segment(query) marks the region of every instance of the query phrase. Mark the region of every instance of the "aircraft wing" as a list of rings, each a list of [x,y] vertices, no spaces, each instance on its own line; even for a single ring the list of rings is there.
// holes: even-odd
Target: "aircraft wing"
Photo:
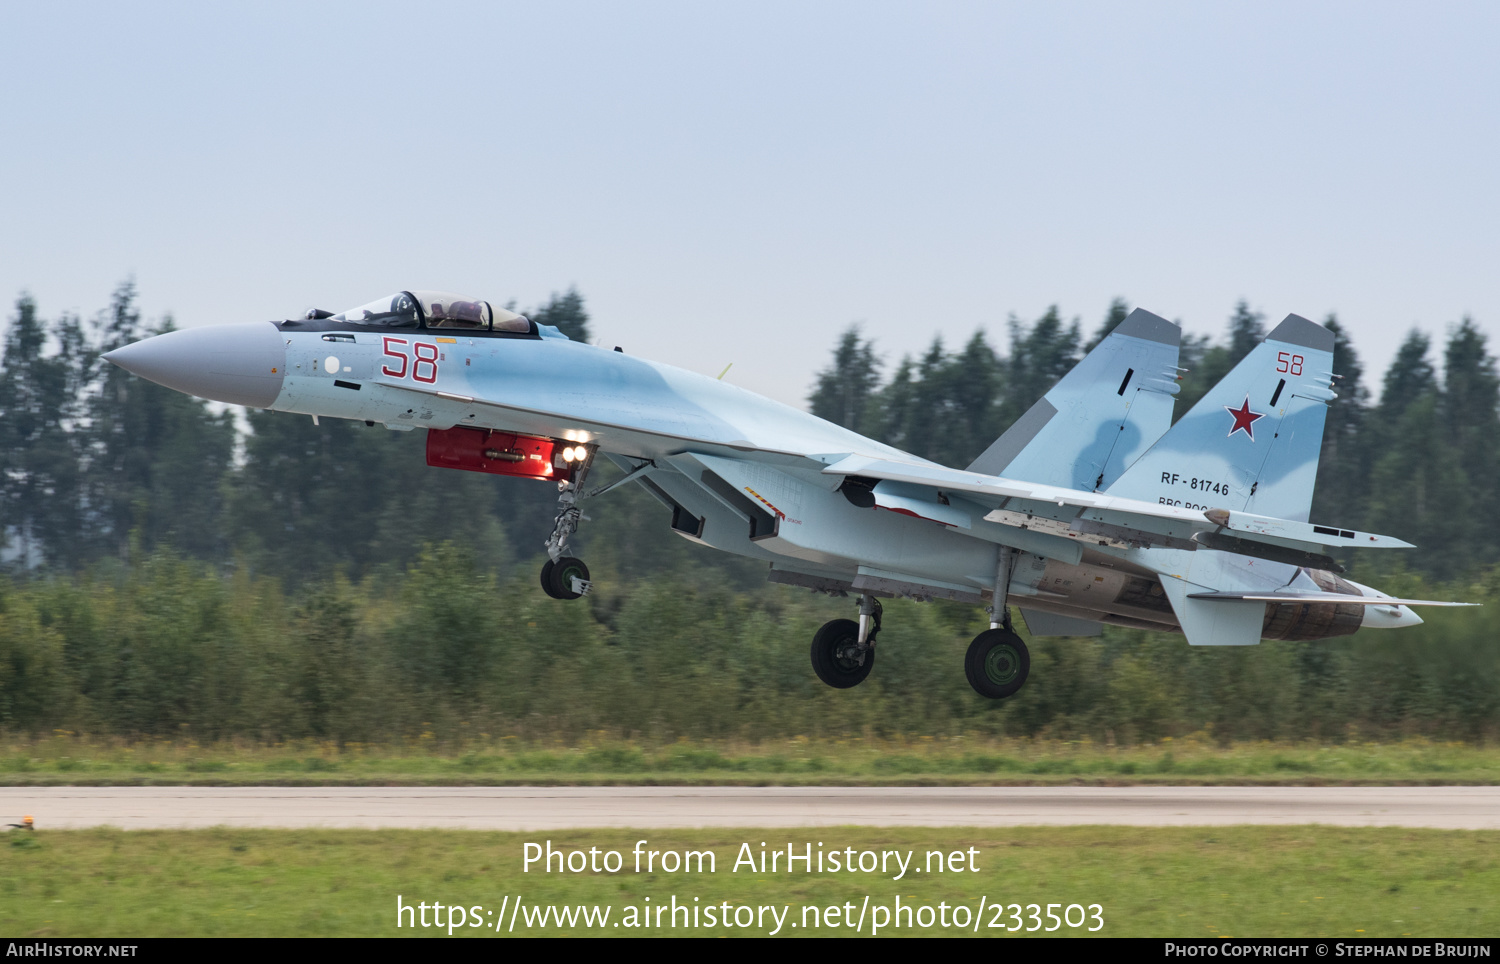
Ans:
[[[935,465],[851,456],[830,463],[822,473],[850,477],[870,487],[876,505],[882,505],[881,483],[890,482],[927,489],[935,506],[952,509],[947,493],[956,493],[988,510],[982,517],[985,521],[1062,536],[1082,542],[1134,547],[1159,546],[1188,549],[1209,548],[1303,565],[1331,562],[1325,554],[1329,548],[1411,548],[1411,544],[1389,536],[1275,518],[1212,507],[1212,494],[1205,492],[1205,505],[1192,507],[1153,503],[966,472]],[[902,506],[889,508],[913,514],[909,489]],[[937,512],[927,517],[952,525]]]

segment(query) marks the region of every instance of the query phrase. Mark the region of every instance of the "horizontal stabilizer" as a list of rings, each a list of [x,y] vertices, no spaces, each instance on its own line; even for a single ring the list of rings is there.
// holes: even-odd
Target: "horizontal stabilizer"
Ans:
[[[1135,543],[1181,549],[1213,548],[1240,554],[1264,557],[1268,548],[1276,547],[1305,555],[1278,554],[1274,560],[1331,569],[1325,550],[1348,548],[1411,548],[1411,544],[1389,536],[1219,508],[1190,508],[1025,482],[952,469],[930,463],[898,461],[851,455],[825,466],[824,475],[855,477],[866,490],[881,480],[907,483],[945,493],[960,492],[986,510],[985,520],[1017,528],[1052,533],[1081,543],[1096,542]]]
[[[1332,603],[1350,605],[1383,606],[1426,606],[1465,607],[1482,605],[1474,603],[1397,598],[1378,596],[1361,596],[1339,593],[1324,593],[1289,591],[1269,592],[1209,592],[1188,594],[1189,599],[1217,601],[1243,601],[1289,603]]]

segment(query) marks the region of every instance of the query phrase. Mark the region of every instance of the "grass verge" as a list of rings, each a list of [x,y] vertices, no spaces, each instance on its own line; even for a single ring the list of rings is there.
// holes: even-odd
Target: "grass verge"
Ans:
[[[0,785],[577,785],[600,784],[689,785],[991,785],[1047,784],[1490,785],[1500,783],[1500,747],[1410,741],[1391,744],[1245,743],[1222,745],[1204,736],[1126,748],[1074,742],[956,738],[818,741],[799,738],[758,743],[700,742],[661,745],[603,739],[576,746],[527,745],[513,739],[481,739],[461,745],[442,745],[423,740],[401,747],[306,743],[267,745],[181,741],[94,741],[61,733],[45,739],[0,741]]]
[[[1187,828],[820,828],[801,830],[592,830],[531,834],[460,831],[255,830],[155,831],[86,830],[14,834],[0,842],[0,930],[15,937],[281,936],[445,936],[444,927],[397,926],[397,895],[407,904],[469,907],[452,936],[498,936],[508,936],[507,920],[521,898],[514,934],[594,936],[761,936],[773,930],[772,906],[784,917],[780,936],[867,934],[898,899],[912,911],[910,923],[884,925],[880,936],[948,935],[1023,936],[1032,923],[1030,904],[1039,904],[1041,927],[1049,927],[1046,904],[1084,926],[1061,925],[1054,936],[1084,936],[1095,923],[1091,905],[1100,904],[1104,936],[1203,937],[1477,937],[1500,933],[1500,832],[1302,826]],[[820,851],[914,852],[912,869],[898,881],[893,857],[884,872],[787,872],[784,856],[774,871],[734,865],[745,844],[757,862],[765,850]],[[561,849],[620,853],[619,873],[522,872],[524,845],[529,841]],[[644,838],[644,851],[712,851],[714,872],[634,872],[632,849]],[[528,926],[525,910],[550,904],[611,910],[603,926],[585,927],[581,918]],[[699,927],[682,911],[675,926],[631,927],[646,906],[670,908],[697,907]],[[962,854],[964,869],[917,872],[931,851]],[[708,926],[705,908],[727,904],[742,922],[759,915],[750,926]],[[1007,928],[1018,926],[1010,904],[1022,904],[1019,934]]]

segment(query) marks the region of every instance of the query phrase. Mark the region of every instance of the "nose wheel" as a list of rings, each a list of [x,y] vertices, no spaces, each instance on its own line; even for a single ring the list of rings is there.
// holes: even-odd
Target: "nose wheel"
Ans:
[[[1024,684],[1029,674],[1029,650],[1017,634],[1007,628],[994,628],[979,634],[969,646],[965,660],[965,673],[972,688],[981,695],[993,699],[1001,699],[1014,695]]]
[[[576,599],[591,592],[592,585],[588,568],[581,560],[573,557],[562,557],[554,561],[550,560],[542,567],[540,578],[542,588],[551,598],[567,600]]]

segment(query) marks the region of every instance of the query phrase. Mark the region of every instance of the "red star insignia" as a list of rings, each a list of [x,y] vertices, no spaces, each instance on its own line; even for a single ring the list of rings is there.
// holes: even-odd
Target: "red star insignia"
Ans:
[[[1255,413],[1251,411],[1247,396],[1239,410],[1224,406],[1226,410],[1234,417],[1234,424],[1227,436],[1231,436],[1242,430],[1254,441],[1253,424],[1256,420],[1264,417],[1264,413]]]

